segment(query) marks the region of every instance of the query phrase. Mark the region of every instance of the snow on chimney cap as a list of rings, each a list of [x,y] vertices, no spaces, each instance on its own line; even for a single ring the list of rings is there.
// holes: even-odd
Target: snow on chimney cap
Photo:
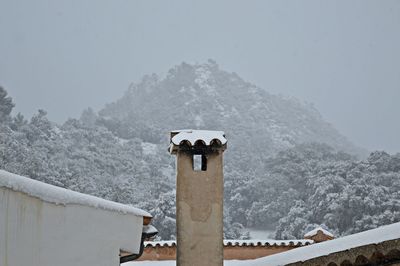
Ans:
[[[212,146],[215,142],[219,146],[223,146],[227,143],[227,139],[225,138],[225,134],[223,131],[197,130],[187,129],[185,130],[177,130],[171,131],[170,135],[170,139],[171,145],[170,152],[174,151],[178,147],[183,144],[187,144],[191,147],[195,146],[199,144],[207,146]]]
[[[190,130],[177,130],[171,131],[171,142],[175,145],[180,145],[182,141],[189,141],[191,145],[196,145],[194,144],[198,141],[202,141],[205,145],[210,145],[213,140],[217,140],[223,145],[227,143],[227,141],[225,137],[225,133],[222,131],[199,130],[194,130],[188,129]]]

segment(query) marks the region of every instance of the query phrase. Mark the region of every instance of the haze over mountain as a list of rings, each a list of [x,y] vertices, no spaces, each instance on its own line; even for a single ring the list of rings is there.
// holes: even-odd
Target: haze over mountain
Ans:
[[[142,81],[131,86],[122,98],[108,105],[99,112],[100,116],[115,121],[119,121],[124,128],[131,126],[135,128],[140,125],[147,129],[146,141],[166,144],[166,135],[170,130],[186,128],[224,130],[228,137],[232,152],[244,152],[253,160],[253,153],[257,158],[261,155],[271,155],[300,143],[315,142],[325,143],[339,150],[355,154],[366,154],[363,150],[355,146],[342,135],[330,124],[323,119],[318,111],[310,104],[303,103],[294,98],[286,98],[272,94],[244,80],[237,73],[230,73],[220,69],[215,61],[210,60],[204,64],[192,64],[183,63],[170,69],[165,78],[160,78],[156,75],[145,76]],[[116,133],[123,138],[135,136],[133,131],[130,136],[126,130],[121,130]]]
[[[116,3],[102,0],[93,2],[58,1],[51,4],[46,0],[26,1],[22,5],[13,0],[2,0],[1,5],[3,11],[0,26],[0,84],[6,88],[17,104],[13,114],[20,112],[29,118],[39,109],[47,110],[50,120],[61,123],[80,114],[88,105],[98,111],[108,102],[122,94],[129,86],[130,82],[138,80],[146,73],[162,73],[172,66],[181,62],[203,62],[210,58],[215,59],[223,69],[239,73],[241,77],[273,93],[293,96],[313,103],[326,120],[330,122],[354,143],[369,150],[400,151],[400,123],[396,123],[399,114],[400,82],[400,2],[396,0],[331,1],[321,5],[319,1],[287,2],[278,0],[234,1],[224,0],[218,1],[206,0],[196,3],[182,0],[162,1],[134,0]]]

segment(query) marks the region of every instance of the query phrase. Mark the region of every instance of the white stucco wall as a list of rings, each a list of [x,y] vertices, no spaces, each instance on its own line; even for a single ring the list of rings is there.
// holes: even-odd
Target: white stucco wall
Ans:
[[[143,220],[142,216],[76,204],[58,205],[30,195],[4,186],[0,186],[0,266],[7,266],[114,266],[119,265],[119,250],[122,249],[134,253],[139,252]]]

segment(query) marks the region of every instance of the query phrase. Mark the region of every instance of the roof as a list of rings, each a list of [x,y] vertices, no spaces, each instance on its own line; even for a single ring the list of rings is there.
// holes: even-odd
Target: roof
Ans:
[[[303,246],[313,244],[313,241],[304,239],[305,240],[224,240],[224,246]]]
[[[314,236],[318,234],[318,231],[320,231],[324,234],[331,237],[334,237],[334,235],[328,231],[322,228],[322,227],[319,227],[315,228],[316,229],[310,231],[303,236],[306,237],[310,237]]]
[[[312,244],[314,242],[311,240],[307,240],[303,239],[305,240],[224,240],[224,245],[225,247],[234,246],[303,246]],[[144,243],[145,247],[169,247],[176,246],[176,242],[175,240],[172,240],[168,241],[149,241]]]
[[[375,249],[382,243],[390,242],[390,245],[382,245],[392,248],[396,248],[395,244],[392,240],[397,241],[398,248],[400,248],[400,223],[394,223],[394,224],[383,226],[378,228],[332,240],[311,245],[306,247],[299,248],[273,255],[257,259],[251,262],[249,261],[247,265],[254,266],[279,265],[285,265],[293,263],[298,263],[325,256],[339,254],[338,256],[344,260],[344,254],[340,255],[340,252],[346,252],[349,250],[353,250],[350,255],[354,256],[354,250],[360,247],[364,247],[370,245]]]
[[[65,205],[74,204],[87,206],[112,211],[131,214],[138,216],[149,217],[153,217],[147,212],[137,208],[103,199],[93,196],[80,193],[59,187],[48,184],[25,177],[10,173],[0,169],[0,187],[3,187],[26,194],[30,196],[35,197],[47,202],[59,205]]]

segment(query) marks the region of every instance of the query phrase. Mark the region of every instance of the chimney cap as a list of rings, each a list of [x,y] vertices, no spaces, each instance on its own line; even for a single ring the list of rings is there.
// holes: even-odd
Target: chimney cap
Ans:
[[[195,149],[201,147],[206,147],[210,148],[211,146],[217,148],[226,148],[227,140],[223,131],[199,130],[186,129],[184,130],[174,130],[170,132],[170,146],[169,150],[171,154],[177,151],[179,147],[184,147],[191,149]]]

